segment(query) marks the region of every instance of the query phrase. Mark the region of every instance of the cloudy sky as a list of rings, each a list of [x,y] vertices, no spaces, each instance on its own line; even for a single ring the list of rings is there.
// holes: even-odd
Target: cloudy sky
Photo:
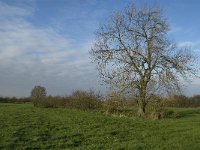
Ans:
[[[15,96],[20,97],[25,96],[29,96],[32,88],[36,85],[41,85],[46,87],[48,94],[55,95],[66,95],[76,89],[88,90],[92,88],[98,90],[105,91],[105,87],[102,87],[94,64],[92,64],[88,53],[94,40],[94,33],[100,23],[104,23],[110,15],[118,10],[122,10],[132,0],[0,0],[0,96]],[[170,38],[177,42],[179,46],[190,46],[194,51],[195,55],[200,55],[200,19],[197,18],[200,16],[200,1],[196,0],[163,0],[158,2],[164,10],[166,19],[167,18],[171,28],[169,34]],[[185,95],[200,94],[200,79],[193,79],[185,89]],[[151,4],[157,2],[148,0],[134,0],[135,4],[139,7],[144,4]]]

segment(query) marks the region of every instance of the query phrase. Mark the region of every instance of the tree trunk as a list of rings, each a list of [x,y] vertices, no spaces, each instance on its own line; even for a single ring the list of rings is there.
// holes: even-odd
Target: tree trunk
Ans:
[[[138,116],[140,117],[144,117],[145,115],[145,105],[143,104],[139,104],[138,107]]]
[[[139,92],[138,107],[138,116],[140,117],[144,117],[145,115],[146,101],[146,94],[147,84],[148,82],[144,80],[144,77],[141,77],[141,82],[140,80],[141,87]]]

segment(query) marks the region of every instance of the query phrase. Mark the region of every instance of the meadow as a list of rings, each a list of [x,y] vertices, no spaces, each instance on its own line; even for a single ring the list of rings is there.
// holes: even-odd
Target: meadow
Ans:
[[[176,112],[181,114],[181,118],[171,119],[151,120],[132,117],[114,117],[114,116],[71,109],[63,108],[39,108],[35,107],[30,103],[22,104],[0,103],[0,149],[17,149],[21,150],[44,149],[80,149],[85,150],[89,149],[93,150],[98,149],[106,149],[121,150],[125,149],[136,150],[148,149],[157,150],[155,149],[164,150],[200,150],[200,108],[171,108]]]

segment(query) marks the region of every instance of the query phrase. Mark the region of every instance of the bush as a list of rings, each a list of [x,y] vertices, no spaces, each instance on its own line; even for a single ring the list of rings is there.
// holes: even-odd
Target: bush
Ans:
[[[71,100],[69,106],[70,107],[86,111],[90,110],[97,111],[102,107],[101,95],[98,93],[96,93],[93,91],[88,92],[84,91],[76,90],[78,91],[73,92],[70,98],[71,98]]]
[[[35,107],[50,108],[57,108],[66,107],[67,103],[69,103],[69,101],[70,101],[68,97],[62,97],[58,96],[54,97],[53,96],[49,96],[47,97],[38,99],[34,99],[33,102]]]
[[[57,97],[50,96],[41,98],[37,98],[33,99],[33,102],[34,106],[38,107],[49,108],[49,107],[54,108],[62,107],[73,108],[82,110],[86,111],[88,110],[97,111],[102,107],[102,103],[100,94],[98,94],[92,91],[89,92],[77,90],[78,91],[73,92],[71,96],[65,97],[55,96]]]
[[[163,98],[159,96],[153,95],[150,99],[150,101],[147,108],[148,108],[148,113],[150,118],[154,120],[166,118],[176,118],[180,117],[180,115],[172,110],[168,110],[164,108],[164,104],[166,103],[164,103],[166,99]]]
[[[126,100],[121,94],[114,92],[110,93],[109,93],[107,98],[105,102],[104,103],[104,112],[107,114],[113,114],[117,115],[115,114],[121,115],[123,114],[124,116],[125,107],[127,104]]]
[[[174,110],[164,110],[162,114],[161,115],[162,118],[180,118],[181,116],[182,115],[177,112],[172,111]]]
[[[123,105],[123,101],[116,98],[112,98],[107,100],[106,101],[104,104],[105,110],[106,108],[106,113],[109,114],[115,114],[119,113],[123,110],[124,106]]]
[[[155,111],[150,113],[149,118],[155,120],[167,118],[180,118],[181,116],[179,113],[175,112],[172,110],[162,109],[162,110],[155,112]]]
[[[149,99],[149,102],[147,106],[147,112],[160,112],[163,108],[164,107],[163,103],[164,99],[161,97],[156,95],[152,95]]]
[[[165,106],[170,107],[200,107],[200,95],[196,95],[192,97],[187,97],[183,95],[175,95],[172,97],[167,99],[165,103]]]

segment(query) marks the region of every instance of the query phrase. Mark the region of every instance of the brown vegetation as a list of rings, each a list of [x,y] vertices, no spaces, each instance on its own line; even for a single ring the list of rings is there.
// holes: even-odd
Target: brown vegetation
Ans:
[[[33,102],[35,107],[50,108],[62,108],[79,109],[77,110],[96,112],[112,115],[123,116],[137,116],[137,100],[131,97],[127,97],[120,95],[116,93],[108,94],[106,98],[103,98],[100,93],[97,93],[93,91],[88,91],[90,92],[78,90],[74,92],[69,96],[61,97],[63,96],[48,96],[41,98],[34,99],[30,98],[16,98],[0,97],[0,102],[9,103],[18,103]],[[181,116],[166,107],[200,107],[200,94],[192,97],[188,97],[181,95],[175,95],[169,98],[164,98],[160,96],[152,95],[150,98],[148,103],[145,117],[153,119],[172,118],[177,118]]]

